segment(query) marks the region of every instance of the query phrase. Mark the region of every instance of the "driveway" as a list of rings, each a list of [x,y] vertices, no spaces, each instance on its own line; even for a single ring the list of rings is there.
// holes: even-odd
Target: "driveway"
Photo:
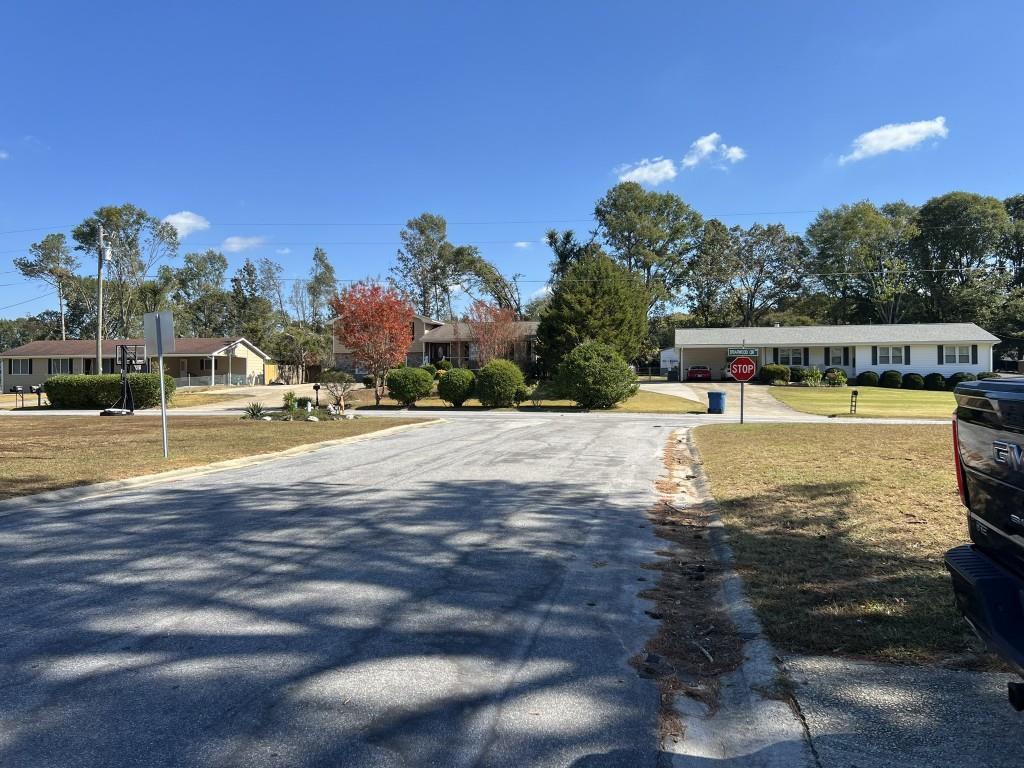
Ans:
[[[628,663],[656,628],[636,594],[658,544],[645,521],[670,424],[667,419],[549,419],[541,417],[480,421],[463,420],[241,469],[111,495],[0,512],[0,616],[0,762],[5,768],[99,766],[656,766],[659,690]]]
[[[740,383],[731,382],[661,382],[641,384],[643,390],[682,397],[704,403],[708,402],[708,392],[717,391],[726,393],[726,403],[725,416],[739,418],[740,406]],[[744,398],[744,417],[754,420],[795,421],[820,421],[822,418],[799,412],[783,404],[771,395],[768,386],[749,384],[745,387]]]

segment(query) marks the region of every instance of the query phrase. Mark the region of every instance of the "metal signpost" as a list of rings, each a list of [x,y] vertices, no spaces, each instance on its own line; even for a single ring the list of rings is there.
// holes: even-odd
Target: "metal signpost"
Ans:
[[[174,341],[173,314],[169,311],[149,313],[144,314],[144,334],[147,345],[152,345],[156,347],[158,359],[158,370],[161,406],[163,452],[164,458],[168,458],[167,420],[163,357],[164,353],[173,353],[175,348]]]
[[[744,424],[744,395],[745,383],[753,378],[757,368],[756,361],[758,354],[758,348],[728,348],[727,355],[734,358],[729,365],[729,370],[734,379],[740,383],[740,423]]]

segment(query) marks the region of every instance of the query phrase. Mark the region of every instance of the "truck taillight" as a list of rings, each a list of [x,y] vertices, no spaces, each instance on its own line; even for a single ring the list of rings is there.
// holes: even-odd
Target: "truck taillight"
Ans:
[[[957,415],[952,416],[952,427],[953,455],[959,496],[962,503],[966,506],[968,505],[963,467],[959,451],[958,426]]]

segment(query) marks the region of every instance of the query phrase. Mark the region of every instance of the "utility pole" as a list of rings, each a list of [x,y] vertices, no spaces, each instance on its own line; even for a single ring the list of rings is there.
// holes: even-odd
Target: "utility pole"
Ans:
[[[96,339],[95,374],[102,374],[102,369],[103,310],[103,269],[105,262],[109,260],[109,253],[105,243],[103,226],[101,222],[98,227],[98,259],[97,282],[97,316]]]

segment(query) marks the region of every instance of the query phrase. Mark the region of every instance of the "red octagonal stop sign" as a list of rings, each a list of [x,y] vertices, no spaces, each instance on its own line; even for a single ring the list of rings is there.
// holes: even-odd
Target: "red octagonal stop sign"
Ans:
[[[750,357],[742,356],[734,359],[729,367],[730,372],[736,381],[743,382],[750,381],[754,376],[756,372],[756,363]]]

